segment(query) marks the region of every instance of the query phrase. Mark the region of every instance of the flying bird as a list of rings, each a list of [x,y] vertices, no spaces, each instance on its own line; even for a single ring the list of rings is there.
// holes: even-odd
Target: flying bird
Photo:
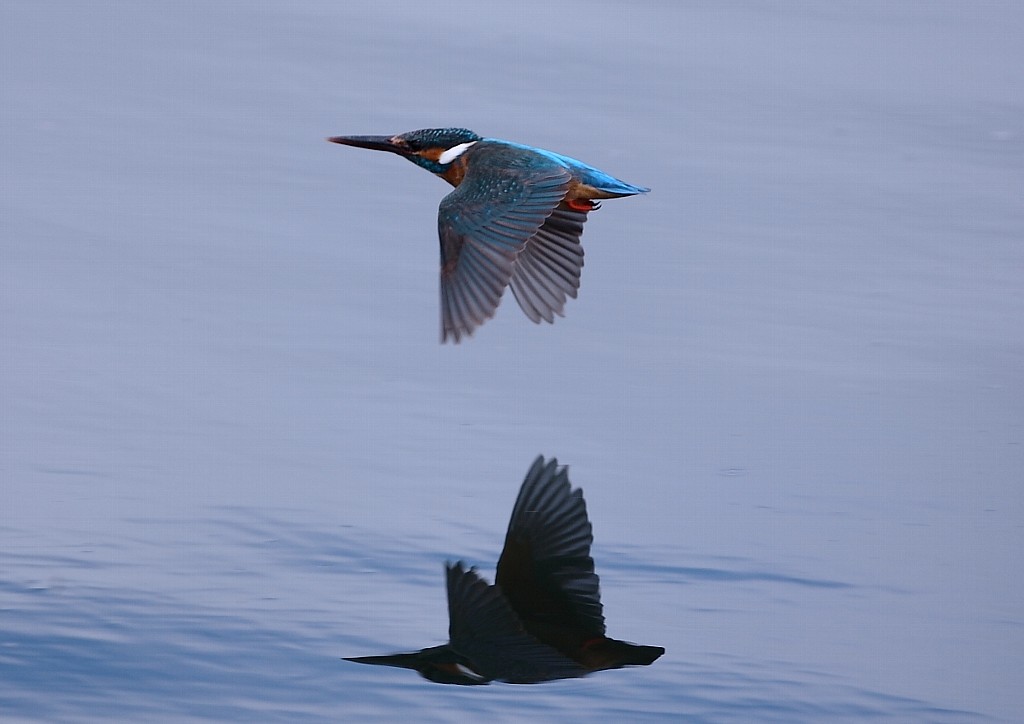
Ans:
[[[445,684],[479,685],[497,681],[526,684],[583,676],[592,672],[632,665],[649,665],[665,652],[663,647],[632,644],[606,636],[598,579],[590,552],[593,535],[581,489],[572,489],[565,468],[558,467],[557,460],[538,457],[527,474],[516,501],[497,568],[495,585],[490,585],[462,562],[446,564],[447,593],[450,623],[448,643],[414,652],[346,658],[353,662],[413,669],[428,680]]]
[[[577,160],[549,151],[503,140],[482,137],[462,127],[418,130],[393,136],[339,136],[326,139],[330,142],[398,154],[440,177],[456,188],[439,203],[441,340],[458,342],[494,315],[506,287],[510,287],[523,312],[534,322],[554,322],[554,315],[564,316],[565,299],[577,296],[584,259],[580,238],[588,213],[600,207],[598,200],[642,194],[650,189],[629,184]]]

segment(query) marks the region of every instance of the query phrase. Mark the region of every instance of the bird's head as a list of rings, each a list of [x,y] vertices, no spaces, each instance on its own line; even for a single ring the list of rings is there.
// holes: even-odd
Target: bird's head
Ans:
[[[472,131],[462,128],[441,128],[417,130],[393,136],[345,136],[331,137],[326,140],[333,143],[375,150],[392,152],[404,157],[431,172],[443,176],[453,162],[474,143],[482,138]]]
[[[365,664],[390,666],[415,670],[424,678],[437,683],[463,685],[481,685],[489,683],[491,679],[475,672],[470,666],[468,659],[452,650],[447,644],[424,649],[417,652],[393,654],[378,656],[346,657],[345,660]]]

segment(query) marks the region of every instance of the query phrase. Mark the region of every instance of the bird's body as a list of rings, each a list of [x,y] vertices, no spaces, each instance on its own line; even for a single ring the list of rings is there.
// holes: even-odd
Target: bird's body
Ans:
[[[662,647],[638,645],[606,637],[598,580],[590,552],[592,532],[581,490],[572,490],[565,469],[539,456],[525,478],[512,513],[494,584],[489,585],[461,562],[446,565],[450,643],[409,653],[350,658],[351,662],[412,668],[429,680],[441,683],[476,685],[498,680],[514,683],[532,683],[583,676],[591,672],[631,665],[648,665],[665,653]]]
[[[442,339],[458,342],[494,314],[506,286],[510,286],[521,308],[533,322],[553,322],[555,314],[562,315],[566,299],[577,295],[584,254],[579,241],[588,212],[599,207],[597,201],[645,193],[646,188],[628,184],[582,162],[557,153],[504,140],[481,137],[465,128],[425,129],[395,136],[344,136],[327,139],[335,143],[396,153],[442,178],[456,188],[440,203],[438,222],[441,251],[441,305]]]

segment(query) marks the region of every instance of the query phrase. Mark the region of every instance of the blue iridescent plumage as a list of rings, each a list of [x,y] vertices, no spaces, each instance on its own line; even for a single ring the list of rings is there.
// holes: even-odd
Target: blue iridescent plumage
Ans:
[[[442,341],[459,341],[494,314],[505,288],[510,287],[524,313],[535,322],[553,322],[555,314],[562,316],[566,298],[576,298],[584,256],[580,240],[587,213],[599,207],[598,200],[641,194],[650,189],[629,184],[568,156],[500,139],[483,138],[466,128],[422,129],[394,136],[348,136],[328,138],[334,143],[397,153],[449,182],[455,188],[439,205],[438,224],[441,252],[441,305]]]
[[[622,181],[602,171],[575,159],[553,152],[544,149],[536,148],[513,142],[496,139],[483,139],[483,140],[504,145],[527,152],[537,153],[546,157],[565,167],[582,183],[614,196],[629,196],[649,192],[649,188],[636,186]]]

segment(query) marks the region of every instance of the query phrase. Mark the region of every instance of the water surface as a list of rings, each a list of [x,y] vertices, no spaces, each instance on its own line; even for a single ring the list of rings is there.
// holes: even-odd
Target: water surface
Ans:
[[[1012,721],[1024,705],[1017,674],[1024,651],[1022,546],[1024,234],[1024,13],[1013,3],[864,3],[837,9],[810,3],[518,3],[499,9],[459,1],[358,8],[332,3],[24,4],[3,8],[4,81],[0,87],[0,396],[0,714],[4,720],[99,721],[540,720],[635,721]],[[390,132],[454,124],[575,156],[653,193],[608,203],[588,221],[582,292],[555,326],[534,327],[507,298],[495,318],[462,346],[438,346],[436,206],[447,187],[401,159],[324,144],[325,135]],[[539,686],[439,687],[405,672],[352,665],[338,658],[432,645],[446,639],[443,561],[462,558],[491,577],[518,484],[536,454],[557,455],[587,495],[610,634],[668,649],[654,666]]]

